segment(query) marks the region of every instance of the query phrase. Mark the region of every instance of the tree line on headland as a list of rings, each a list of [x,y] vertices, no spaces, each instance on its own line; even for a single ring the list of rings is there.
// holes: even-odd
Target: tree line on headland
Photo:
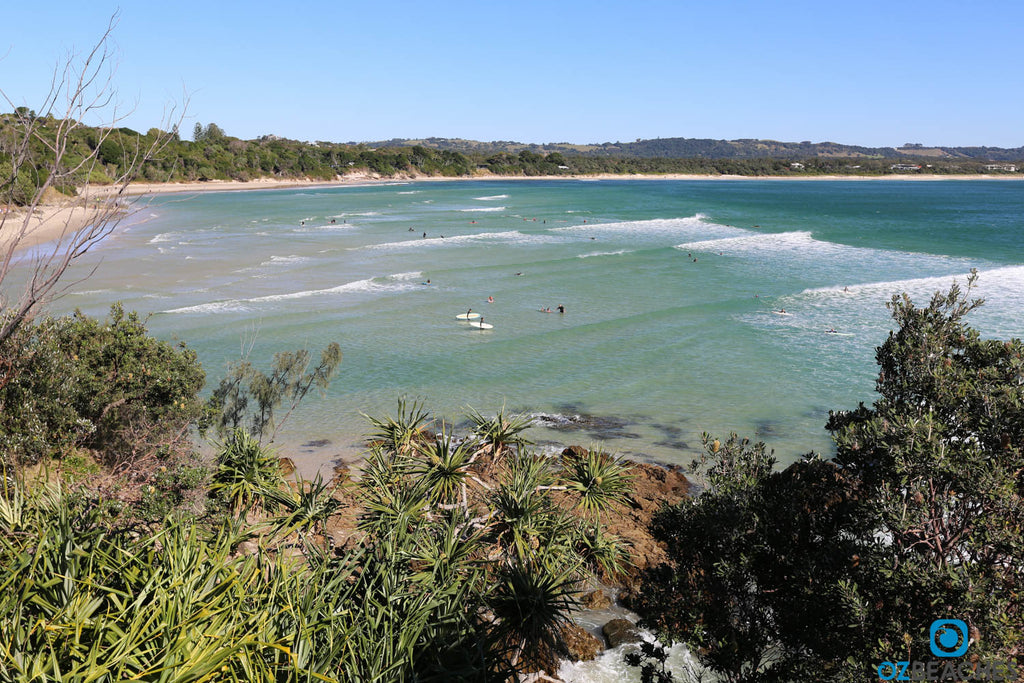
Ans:
[[[367,174],[382,177],[470,177],[476,175],[523,176],[570,176],[584,174],[691,174],[757,176],[878,175],[906,173],[965,174],[987,173],[1004,175],[1024,166],[993,162],[1024,159],[1024,149],[956,148],[941,153],[909,146],[893,150],[839,146],[828,143],[774,143],[770,141],[695,141],[683,139],[641,141],[610,146],[530,145],[432,139],[421,141],[394,140],[380,143],[303,142],[267,135],[251,141],[232,137],[215,124],[195,124],[191,141],[174,129],[168,132],[153,128],[143,134],[127,128],[107,129],[77,125],[61,142],[66,145],[63,162],[70,169],[86,158],[97,161],[61,178],[55,189],[69,195],[81,184],[110,185],[138,160],[139,151],[160,144],[160,151],[137,165],[137,180],[149,182],[188,182],[218,180],[250,181],[258,178],[332,180],[350,174]],[[14,186],[13,201],[24,205],[40,184],[64,122],[50,115],[39,117],[25,107],[0,116],[0,182]],[[27,148],[15,152],[13,142],[21,139],[30,126],[32,133]]]

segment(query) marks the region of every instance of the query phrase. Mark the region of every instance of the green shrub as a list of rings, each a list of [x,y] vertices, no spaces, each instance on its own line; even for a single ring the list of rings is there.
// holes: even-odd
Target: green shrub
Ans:
[[[79,313],[60,319],[45,318],[37,323],[23,326],[0,350],[0,449],[8,458],[26,464],[67,451],[73,445],[95,450],[101,463],[109,465],[191,449],[188,429],[203,410],[198,394],[206,378],[194,352],[151,337],[136,313],[127,313],[116,303],[104,323]]]

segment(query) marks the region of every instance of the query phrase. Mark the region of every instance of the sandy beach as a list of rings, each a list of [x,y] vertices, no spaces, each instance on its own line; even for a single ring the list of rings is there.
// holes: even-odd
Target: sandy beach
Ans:
[[[375,174],[353,174],[330,181],[306,179],[277,179],[265,178],[248,181],[230,181],[216,180],[199,182],[143,183],[131,183],[121,195],[133,196],[178,193],[245,191],[265,189],[283,189],[293,187],[330,187],[407,182],[552,180],[697,180],[720,181],[764,180],[783,181],[834,181],[839,180],[862,181],[894,180],[899,181],[988,180],[1024,180],[1022,174],[1002,176],[976,174],[970,175],[948,175],[926,174],[869,176],[846,175],[798,176],[759,176],[684,174],[612,174],[533,176],[507,176],[484,174],[456,177],[405,175],[382,177]],[[92,187],[89,192],[96,197],[114,196],[119,188]]]
[[[31,215],[26,224],[27,211],[22,209],[11,209],[0,214],[0,250],[4,251],[15,241],[17,250],[58,240],[67,235],[71,235],[100,219],[110,215],[109,209],[92,207],[59,205],[40,205]]]

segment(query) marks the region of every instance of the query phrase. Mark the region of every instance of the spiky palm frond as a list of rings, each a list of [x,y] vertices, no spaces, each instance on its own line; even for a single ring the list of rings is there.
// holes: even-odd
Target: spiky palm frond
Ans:
[[[500,639],[515,649],[511,654],[512,665],[516,665],[524,652],[531,653],[544,646],[556,651],[561,650],[560,629],[569,622],[571,611],[579,605],[576,568],[555,569],[543,563],[516,563],[502,568],[496,579],[496,585],[488,600],[488,605],[495,615],[495,630]]]
[[[451,432],[446,433],[442,427],[441,434],[436,439],[422,445],[418,450],[417,456],[410,468],[412,475],[422,479],[427,489],[432,501],[446,505],[455,504],[461,492],[465,506],[465,487],[470,475],[470,468],[475,445],[471,440],[455,444]]]
[[[406,404],[406,399],[402,398],[398,401],[397,417],[386,416],[382,418],[364,415],[374,429],[368,436],[369,443],[378,443],[391,453],[404,455],[412,451],[417,439],[422,433],[424,423],[429,419],[429,415],[418,402],[414,401],[411,406]]]
[[[524,562],[542,559],[560,565],[577,562],[572,548],[575,523],[571,515],[553,501],[550,491],[554,476],[550,459],[529,455],[518,455],[512,460],[507,478],[488,496],[487,502],[492,512],[489,525],[490,534],[505,563],[516,561]]]
[[[277,520],[277,528],[289,531],[322,530],[328,519],[342,506],[342,502],[333,497],[338,488],[323,480],[322,474],[318,473],[312,480],[299,479],[295,489],[287,488],[276,488],[263,492],[266,498],[284,508],[285,514]]]
[[[584,511],[589,513],[605,511],[617,505],[626,503],[633,478],[632,465],[601,450],[591,448],[585,456],[573,458],[565,462],[562,478],[569,491],[577,495],[577,505]]]
[[[529,416],[520,414],[506,415],[503,408],[492,418],[486,417],[470,407],[466,415],[475,426],[473,431],[482,442],[491,446],[495,455],[499,455],[512,446],[522,446],[532,443],[521,434],[533,424],[533,418]]]
[[[593,571],[602,571],[609,577],[622,576],[631,565],[626,542],[614,535],[607,532],[599,525],[581,524],[577,528],[577,533],[575,537],[575,549],[581,560]]]
[[[217,465],[213,478],[212,490],[224,492],[236,513],[251,509],[258,509],[264,506],[264,492],[278,488],[283,481],[280,471],[279,459],[273,450],[261,444],[257,438],[243,429],[234,429],[222,443],[215,444],[218,450]]]

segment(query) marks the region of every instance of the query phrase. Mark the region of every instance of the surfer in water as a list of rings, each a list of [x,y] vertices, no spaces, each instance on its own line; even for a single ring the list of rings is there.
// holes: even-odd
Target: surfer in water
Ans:
[[[473,309],[469,308],[466,314],[467,320],[471,318],[472,310]]]
[[[493,296],[489,296],[487,300],[488,303],[493,303],[494,301],[494,300]]]
[[[557,307],[557,309],[560,314],[564,314],[565,313],[565,309],[564,305],[560,304]]]

